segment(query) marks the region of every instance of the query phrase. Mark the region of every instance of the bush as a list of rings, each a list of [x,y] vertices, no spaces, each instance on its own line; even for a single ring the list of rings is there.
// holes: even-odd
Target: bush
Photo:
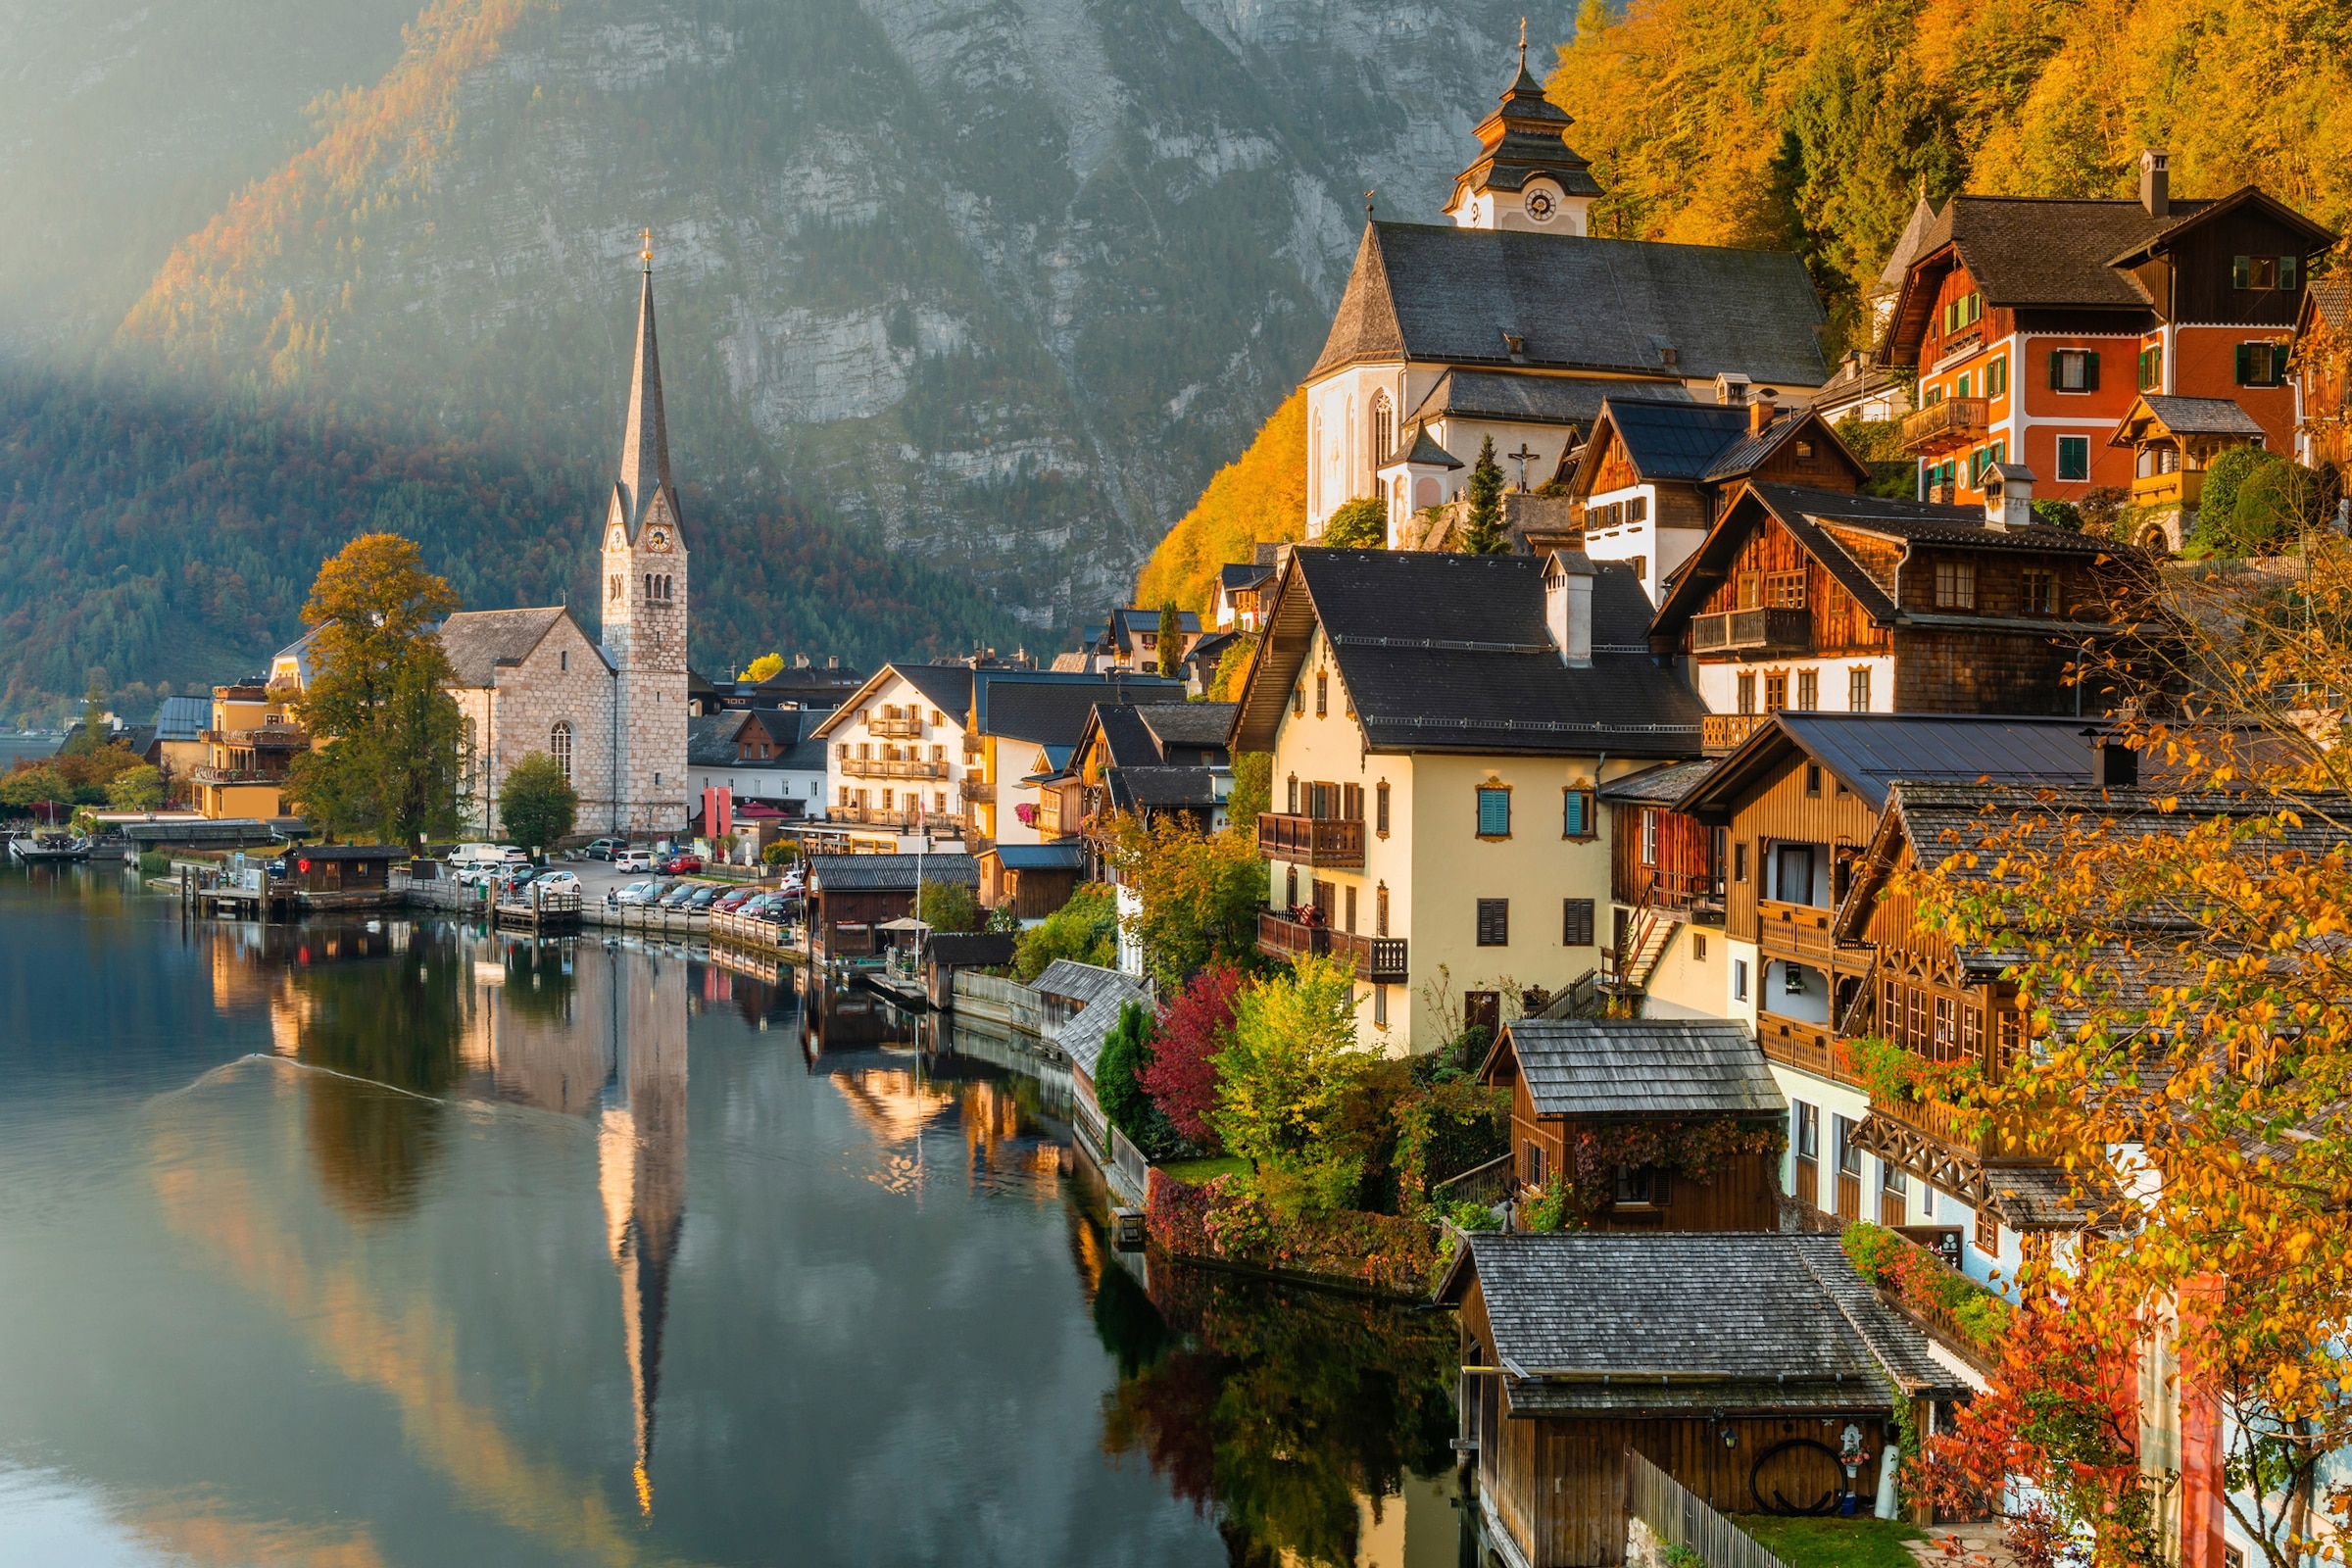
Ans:
[[[974,889],[966,885],[926,880],[922,882],[918,891],[919,906],[916,917],[925,921],[938,933],[965,933],[980,930],[983,917]]]
[[[1214,1058],[1220,1080],[1213,1125],[1229,1152],[1252,1161],[1261,1193],[1284,1217],[1332,1212],[1350,1203],[1363,1171],[1363,1155],[1343,1146],[1337,1138],[1350,1094],[1376,1061],[1355,1040],[1351,974],[1326,958],[1300,959],[1292,971],[1242,993],[1236,1004],[1232,1043]]]
[[[533,751],[517,760],[499,790],[499,808],[502,823],[514,842],[530,849],[546,849],[572,832],[579,799],[562,764],[546,753]]]
[[[1139,1074],[1140,1082],[1178,1134],[1198,1147],[1214,1152],[1221,1147],[1212,1123],[1219,1090],[1215,1057],[1231,1044],[1235,1004],[1248,981],[1238,967],[1220,964],[1202,970],[1163,1006],[1159,1017],[1151,1063]]]
[[[761,853],[761,861],[764,866],[775,867],[796,863],[800,857],[800,848],[795,841],[779,839],[767,846]]]
[[[163,805],[165,794],[164,778],[160,770],[151,765],[141,764],[118,774],[105,788],[108,806],[118,810],[153,811]]]
[[[1424,1297],[1441,1258],[1433,1228],[1420,1222],[1353,1211],[1286,1216],[1244,1181],[1223,1175],[1196,1188],[1153,1169],[1147,1191],[1147,1224],[1154,1242],[1171,1253],[1337,1277],[1396,1295]]]
[[[1055,959],[1066,958],[1102,967],[1115,967],[1117,960],[1117,915],[1114,890],[1102,883],[1081,884],[1064,906],[1023,933],[1017,943],[1014,967],[1017,978],[1024,982],[1032,981]]]
[[[1384,549],[1387,541],[1387,505],[1381,497],[1373,496],[1348,501],[1329,515],[1319,543],[1327,547],[1347,549]]]
[[[2016,1311],[2008,1301],[1946,1265],[1938,1256],[1892,1230],[1865,1221],[1853,1221],[1841,1233],[1841,1245],[1859,1276],[1875,1287],[1889,1293],[1919,1313],[1941,1313],[1973,1341],[1986,1358],[1994,1356]]]
[[[2066,501],[2048,498],[2035,500],[2031,504],[2034,521],[2045,525],[2080,532],[2083,529],[2084,517],[2076,506]]]
[[[2230,559],[2278,553],[2302,529],[2324,523],[2328,486],[2323,475],[2263,448],[2239,447],[2222,453],[2206,470],[2192,542],[2197,554]]]
[[[1138,897],[1142,911],[1130,920],[1130,937],[1142,948],[1149,968],[1164,993],[1173,994],[1199,971],[1213,962],[1253,965],[1258,915],[1267,895],[1268,862],[1259,857],[1250,839],[1230,829],[1206,835],[1191,830],[1179,817],[1163,817],[1148,825],[1123,812],[1114,823],[1111,852],[1122,884]]]

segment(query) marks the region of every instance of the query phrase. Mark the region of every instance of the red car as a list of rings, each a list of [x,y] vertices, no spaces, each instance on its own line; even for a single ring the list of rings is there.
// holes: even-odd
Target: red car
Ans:
[[[657,871],[665,875],[678,875],[702,871],[705,863],[700,857],[689,852],[678,852],[659,860],[656,867]]]

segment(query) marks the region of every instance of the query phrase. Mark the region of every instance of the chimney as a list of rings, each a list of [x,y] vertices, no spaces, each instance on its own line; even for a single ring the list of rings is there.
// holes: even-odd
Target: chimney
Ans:
[[[2169,216],[2169,154],[2166,150],[2148,149],[2143,151],[2140,161],[2140,201],[2151,218],[2163,219]]]
[[[2030,468],[2021,464],[1999,463],[1988,466],[1984,482],[1986,527],[2002,531],[2027,527],[2034,521],[2032,509],[2034,477]]]
[[[1759,434],[1772,422],[1777,411],[1770,392],[1766,391],[1755,396],[1748,404],[1748,430],[1751,435]]]
[[[826,668],[831,669],[838,668],[838,656],[828,656],[826,662]]]
[[[807,669],[810,667],[810,657],[805,653],[800,653],[795,655],[795,667],[799,669]]]
[[[1592,655],[1592,592],[1597,569],[1582,551],[1554,551],[1543,574],[1546,628],[1565,664],[1571,667],[1591,667]]]
[[[1718,404],[1724,406],[1736,406],[1747,402],[1750,383],[1749,378],[1743,374],[1728,371],[1719,373],[1716,379],[1716,392]]]
[[[2091,752],[2091,782],[2094,787],[2105,789],[2129,789],[2137,787],[2137,754],[2126,745],[2108,739],[2099,731],[2086,729],[2082,732],[2087,739]]]

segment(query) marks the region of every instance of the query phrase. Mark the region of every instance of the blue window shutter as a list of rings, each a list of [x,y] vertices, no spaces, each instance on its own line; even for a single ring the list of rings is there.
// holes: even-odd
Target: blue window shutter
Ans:
[[[1570,790],[1564,794],[1563,835],[1569,837],[1581,837],[1586,831],[1584,816],[1585,797],[1580,791]]]
[[[1506,836],[1509,832],[1509,796],[1506,790],[1481,788],[1478,792],[1478,831],[1481,836]]]

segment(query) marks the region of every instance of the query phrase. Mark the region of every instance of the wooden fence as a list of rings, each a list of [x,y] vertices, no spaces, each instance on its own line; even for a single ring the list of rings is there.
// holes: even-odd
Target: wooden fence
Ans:
[[[1464,1200],[1474,1200],[1490,1207],[1509,1197],[1515,1185],[1513,1155],[1507,1153],[1484,1164],[1432,1185],[1430,1195],[1431,1200],[1448,1204]]]
[[[1710,1568],[1787,1568],[1786,1564],[1644,1457],[1629,1447],[1624,1454],[1628,1473],[1627,1505],[1629,1519],[1644,1525],[1662,1548],[1681,1545],[1695,1553]],[[1629,1568],[1638,1554],[1628,1549]]]
[[[958,968],[953,978],[953,1010],[962,1015],[1003,1023],[1019,1033],[1043,1036],[1045,1025],[1042,996],[1031,987],[1012,980]]]

